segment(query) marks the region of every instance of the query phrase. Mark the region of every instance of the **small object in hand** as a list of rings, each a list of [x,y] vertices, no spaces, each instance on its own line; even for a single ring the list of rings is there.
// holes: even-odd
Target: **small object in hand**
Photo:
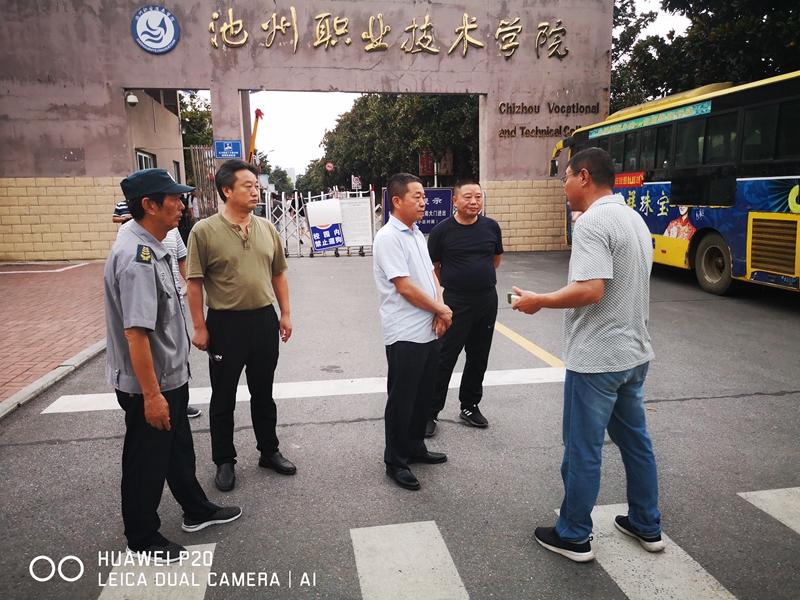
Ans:
[[[521,298],[520,296],[509,291],[508,296],[508,303],[513,307],[516,302]]]

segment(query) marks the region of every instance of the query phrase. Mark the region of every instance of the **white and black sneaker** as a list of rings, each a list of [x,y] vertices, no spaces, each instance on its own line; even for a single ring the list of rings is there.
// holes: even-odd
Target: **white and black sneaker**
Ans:
[[[176,543],[172,542],[161,536],[161,540],[150,546],[142,550],[133,550],[127,547],[125,552],[136,556],[144,564],[151,564],[157,566],[169,564],[188,558],[188,553],[184,547]]]
[[[187,417],[190,418],[195,418],[199,417],[202,413],[203,412],[199,409],[191,405],[187,405]]]
[[[462,406],[459,417],[474,427],[483,428],[488,427],[488,421],[481,413],[477,405],[471,406]]]
[[[666,544],[662,539],[661,535],[653,536],[644,536],[636,532],[629,520],[627,516],[622,515],[615,517],[615,526],[619,531],[628,536],[638,540],[642,547],[649,552],[658,552],[662,551],[666,548]]]
[[[537,542],[548,550],[559,554],[576,562],[588,562],[594,560],[595,556],[589,541],[579,544],[574,543],[563,540],[559,537],[554,527],[538,527],[535,531],[534,536]]]
[[[239,507],[224,507],[218,509],[215,513],[206,519],[200,520],[189,519],[185,517],[181,527],[185,532],[195,532],[215,524],[222,524],[231,522],[239,518],[243,510]]]

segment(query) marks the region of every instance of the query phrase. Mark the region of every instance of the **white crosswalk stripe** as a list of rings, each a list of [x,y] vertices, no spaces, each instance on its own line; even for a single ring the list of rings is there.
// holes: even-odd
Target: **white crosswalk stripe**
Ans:
[[[375,377],[373,378],[322,380],[317,381],[274,383],[273,394],[275,399],[301,398],[335,396],[350,396],[362,394],[386,394],[386,377]],[[484,381],[483,387],[563,382],[565,377],[565,368],[551,368],[487,371]],[[42,414],[109,410],[120,409],[114,392],[97,394],[69,395],[62,396],[42,411]],[[210,401],[211,387],[200,387],[190,389],[190,404],[206,404]],[[237,390],[237,402],[249,402],[249,392],[246,386],[239,386]],[[461,373],[454,373],[448,386],[455,389],[460,385]]]
[[[423,597],[427,600],[468,600],[469,597],[435,521],[428,521],[354,529],[350,529],[363,600],[416,600]]]
[[[730,600],[734,598],[725,588],[667,536],[662,533],[662,539],[668,544],[664,551],[657,553],[649,553],[642,548],[638,541],[619,532],[614,525],[614,518],[618,515],[626,515],[628,508],[626,504],[596,506],[592,514],[594,526],[594,538],[592,545],[598,562],[630,600],[691,599],[716,600]]]
[[[773,517],[796,532],[800,534],[800,487],[739,493],[738,495]]]

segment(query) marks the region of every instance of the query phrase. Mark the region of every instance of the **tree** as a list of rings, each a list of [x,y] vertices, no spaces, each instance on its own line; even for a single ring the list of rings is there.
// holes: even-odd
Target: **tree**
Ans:
[[[296,182],[295,186],[301,193],[306,194],[310,192],[313,196],[325,192],[324,175],[325,171],[323,158],[311,161],[306,169],[305,173],[298,176]]]
[[[257,150],[254,157],[254,162],[259,168],[261,173],[267,175],[270,183],[274,185],[277,192],[291,193],[294,189],[293,184],[286,171],[279,166],[273,168],[268,161],[267,154]]]
[[[796,0],[774,0],[767,2],[760,0],[662,0],[662,10],[687,16],[691,23],[685,35],[668,34],[666,39],[656,36],[650,36],[634,44],[631,50],[629,64],[632,70],[631,80],[638,81],[646,97],[656,97],[681,92],[716,82],[731,81],[735,83],[745,83],[800,69],[800,11]]]
[[[203,146],[208,147],[213,145],[213,133],[211,115],[210,102],[206,99],[194,94],[187,94],[181,93],[179,96],[181,127],[184,151],[184,159],[188,185],[194,185],[194,171],[191,154],[187,148],[191,146]]]
[[[274,184],[277,191],[290,194],[294,188],[293,184],[286,171],[279,166],[276,166],[269,175],[270,183]]]
[[[612,61],[610,103],[610,114],[627,107],[643,103],[649,99],[647,91],[640,85],[630,62],[630,56],[633,48],[643,29],[653,22],[657,18],[657,13],[653,12],[637,14],[634,0],[615,0],[613,12],[613,26],[615,34],[612,40]]]
[[[325,133],[322,142],[324,157],[310,164],[305,174],[298,178],[298,189],[301,181],[313,193],[335,186],[349,189],[351,175],[360,176],[363,184],[372,184],[379,189],[392,174],[401,171],[417,173],[419,168],[419,154],[425,150],[430,151],[439,162],[449,150],[453,153],[454,179],[476,175],[478,171],[478,102],[476,96],[432,96],[367,94],[357,99],[352,109],[339,118],[334,129]],[[328,161],[335,165],[334,171],[328,172],[322,167]]]

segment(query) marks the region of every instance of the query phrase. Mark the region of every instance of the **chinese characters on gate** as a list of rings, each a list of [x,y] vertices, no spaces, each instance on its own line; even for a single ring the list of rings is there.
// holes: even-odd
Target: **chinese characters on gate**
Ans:
[[[297,52],[301,32],[313,36],[312,49],[328,51],[338,45],[349,46],[361,39],[364,52],[385,52],[390,49],[385,37],[393,31],[399,33],[400,49],[406,54],[425,53],[436,55],[446,48],[446,56],[459,52],[464,58],[470,49],[485,49],[485,45],[479,38],[485,25],[479,23],[477,17],[464,13],[459,24],[446,24],[439,31],[443,34],[438,38],[431,14],[412,18],[410,23],[389,24],[382,14],[372,15],[363,23],[356,23],[347,17],[327,12],[314,16],[313,23],[299,24],[296,8],[292,6],[285,10],[265,13],[263,22],[245,23],[242,18],[237,18],[233,8],[213,13],[208,28],[212,48],[239,48],[258,36],[250,31],[262,31],[256,42],[269,50],[277,40],[291,42],[293,54]],[[500,50],[506,60],[510,60],[525,41],[532,45],[537,58],[555,58],[562,60],[570,53],[563,39],[568,33],[561,20],[539,22],[536,31],[525,32],[518,16],[489,23],[488,38],[492,37],[498,42]],[[451,46],[438,44],[436,40],[453,37]]]

